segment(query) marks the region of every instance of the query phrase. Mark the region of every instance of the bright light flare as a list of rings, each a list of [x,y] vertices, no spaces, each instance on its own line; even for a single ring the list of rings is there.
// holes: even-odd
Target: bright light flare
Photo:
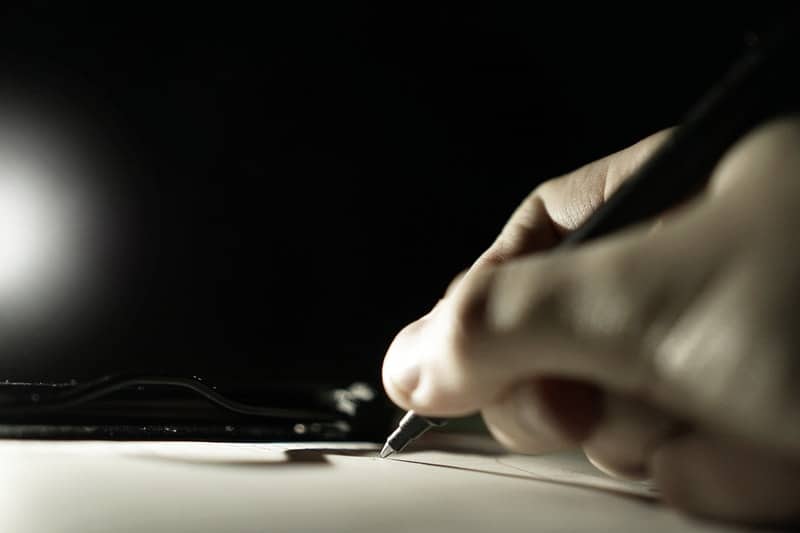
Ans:
[[[84,293],[90,274],[92,245],[97,230],[96,209],[87,173],[70,154],[73,146],[34,121],[15,119],[0,121],[0,337],[31,328],[41,331],[40,326],[50,327],[54,318],[67,315]]]
[[[74,269],[74,250],[77,244],[78,208],[59,182],[47,175],[38,173],[36,168],[24,161],[15,161],[12,155],[0,152],[0,307],[5,302],[17,302],[34,297],[54,288]]]

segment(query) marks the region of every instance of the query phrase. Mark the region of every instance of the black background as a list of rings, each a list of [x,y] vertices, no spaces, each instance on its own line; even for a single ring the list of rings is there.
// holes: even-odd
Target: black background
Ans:
[[[80,115],[118,152],[106,179],[118,181],[125,258],[111,299],[87,327],[37,353],[9,351],[0,355],[0,378],[80,378],[122,370],[168,372],[250,382],[378,380],[380,360],[395,332],[434,305],[451,279],[488,246],[518,202],[540,181],[567,171],[678,122],[688,107],[723,73],[753,35],[775,19],[776,5],[706,8],[665,4],[620,8],[486,2],[481,4],[289,3],[186,5],[111,4],[105,6],[35,2],[2,8],[0,47],[4,81]]]

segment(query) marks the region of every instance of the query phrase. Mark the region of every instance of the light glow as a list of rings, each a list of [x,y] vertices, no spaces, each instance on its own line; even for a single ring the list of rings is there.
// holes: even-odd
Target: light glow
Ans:
[[[75,288],[86,279],[87,246],[91,239],[91,204],[87,190],[87,182],[68,156],[69,143],[59,143],[38,128],[32,128],[23,121],[15,120],[0,124],[0,330],[12,331],[25,324],[32,325],[60,312],[60,307],[75,297]]]

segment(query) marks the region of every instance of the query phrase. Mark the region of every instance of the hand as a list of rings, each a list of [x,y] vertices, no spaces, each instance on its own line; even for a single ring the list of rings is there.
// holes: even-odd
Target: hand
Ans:
[[[541,185],[521,204],[490,248],[451,287],[431,312],[398,333],[385,358],[382,380],[389,395],[398,405],[427,415],[456,416],[480,411],[497,440],[518,452],[537,453],[580,444],[593,464],[612,474],[653,479],[668,502],[683,509],[713,517],[751,522],[782,522],[800,519],[800,325],[797,320],[800,292],[800,117],[787,117],[762,126],[737,143],[715,169],[707,188],[694,199],[654,220],[567,251],[545,252],[582,223],[644,160],[667,134],[662,132],[616,154]]]

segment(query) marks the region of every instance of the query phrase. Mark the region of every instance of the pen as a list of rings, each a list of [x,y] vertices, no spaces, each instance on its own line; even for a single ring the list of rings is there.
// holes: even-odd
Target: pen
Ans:
[[[689,112],[682,123],[656,152],[599,208],[583,224],[560,243],[555,250],[567,248],[645,220],[684,200],[703,186],[716,163],[735,141],[760,122],[782,111],[790,84],[782,84],[780,76],[791,69],[793,54],[797,52],[795,20],[798,13],[791,12],[787,26],[778,29],[763,46],[752,46],[728,72]],[[444,419],[423,417],[410,410],[401,420],[398,427],[389,437],[379,456],[384,458],[400,451],[431,428],[445,424]]]
[[[379,455],[381,458],[385,458],[395,453],[403,450],[407,445],[433,427],[439,427],[445,425],[446,419],[426,417],[418,415],[412,410],[407,412],[400,421],[397,428],[388,438]]]

